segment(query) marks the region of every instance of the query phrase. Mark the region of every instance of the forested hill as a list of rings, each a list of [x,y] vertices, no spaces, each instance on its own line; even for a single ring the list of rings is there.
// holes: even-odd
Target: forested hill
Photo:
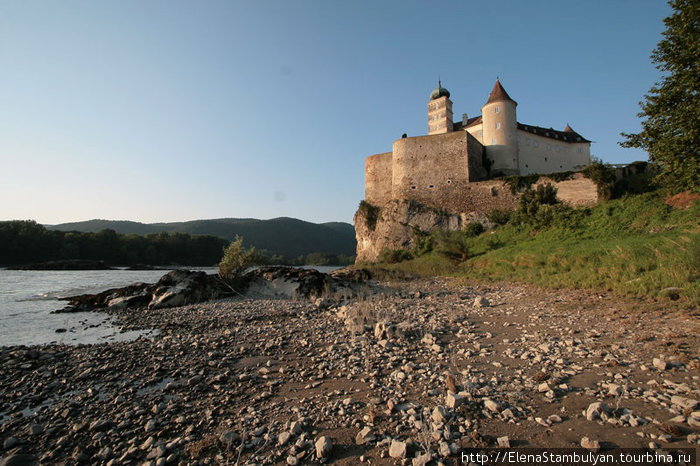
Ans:
[[[334,222],[318,224],[285,217],[267,220],[229,218],[167,223],[156,223],[148,224],[130,221],[92,220],[54,225],[44,225],[48,230],[91,232],[96,232],[107,229],[123,234],[182,233],[201,235],[211,235],[232,241],[237,235],[244,237],[244,244],[288,258],[294,258],[312,253],[343,255],[355,255],[356,243],[353,225],[341,222]]]

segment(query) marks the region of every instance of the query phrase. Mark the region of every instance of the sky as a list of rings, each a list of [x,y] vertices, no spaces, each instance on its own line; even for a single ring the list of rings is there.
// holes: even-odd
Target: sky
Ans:
[[[257,0],[243,1],[115,0],[0,0],[0,220],[25,219],[51,224],[96,218],[159,222],[228,217],[249,218],[294,217],[313,222],[350,221],[364,193],[364,158],[390,149],[395,138],[427,134],[427,101],[439,78],[451,94],[455,119],[478,115],[497,78],[517,104],[519,122],[563,130],[566,124],[593,142],[591,153],[609,164],[648,159],[645,152],[619,147],[620,133],[640,131],[639,102],[661,75],[648,58],[661,37],[670,7],[662,0],[511,1],[402,1]]]

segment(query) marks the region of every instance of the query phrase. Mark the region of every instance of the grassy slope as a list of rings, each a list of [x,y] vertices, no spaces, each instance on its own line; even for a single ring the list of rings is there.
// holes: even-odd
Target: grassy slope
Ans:
[[[603,289],[629,295],[647,298],[669,294],[668,288],[679,288],[680,301],[693,305],[700,303],[700,202],[687,210],[674,209],[664,204],[660,193],[649,193],[614,200],[592,209],[572,209],[556,217],[552,225],[536,229],[508,224],[474,238],[467,239],[471,258],[462,263],[451,262],[434,252],[403,263],[377,266],[382,269],[396,273],[410,273],[420,275],[444,275],[463,276],[483,280],[512,280],[532,283],[543,286]]]

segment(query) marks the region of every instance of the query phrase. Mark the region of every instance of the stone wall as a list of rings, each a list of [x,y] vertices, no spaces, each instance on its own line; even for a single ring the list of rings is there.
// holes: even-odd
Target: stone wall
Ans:
[[[382,205],[391,199],[392,189],[392,152],[377,154],[366,158],[365,163],[365,200],[373,205]]]
[[[468,132],[460,131],[440,135],[424,136],[400,139],[394,142],[393,149],[392,199],[402,199],[415,200],[426,205],[441,206],[448,204],[453,193],[465,189],[469,182],[484,178],[486,174],[481,165],[482,146]]]
[[[535,187],[542,184],[549,183],[553,185],[557,190],[557,198],[564,203],[571,206],[592,206],[598,203],[599,198],[597,185],[591,180],[580,173],[575,173],[571,179],[563,181],[557,182],[545,177],[541,177],[535,184]]]
[[[512,210],[517,208],[520,194],[513,194],[509,184],[501,180],[490,180],[464,184],[462,189],[454,190],[447,196],[441,199],[440,204],[434,203],[429,199],[427,203],[407,199],[393,200],[375,206],[380,208],[377,220],[365,218],[362,209],[358,210],[354,219],[357,242],[357,261],[375,261],[383,250],[400,249],[409,249],[415,246],[415,229],[426,233],[438,228],[458,231],[471,221],[486,223],[486,215],[495,209]],[[589,206],[598,202],[597,187],[591,180],[579,173],[574,175],[572,179],[558,182],[542,176],[533,187],[548,183],[557,188],[558,197],[562,202],[574,206]]]

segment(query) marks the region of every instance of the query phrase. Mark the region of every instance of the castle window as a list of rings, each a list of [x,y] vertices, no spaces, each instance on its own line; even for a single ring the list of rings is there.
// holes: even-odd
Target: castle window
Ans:
[[[527,143],[525,144],[529,146],[531,143],[531,142],[530,138],[526,138],[525,142]]]
[[[539,143],[540,142],[536,141],[535,140],[534,145],[536,148],[539,147]]]
[[[561,151],[561,147],[557,146],[556,148],[556,152],[560,152]]]
[[[434,188],[434,184],[433,186],[432,184],[428,186],[429,189],[433,189]]]
[[[551,146],[552,145],[548,144],[546,146],[547,151],[551,151]]]
[[[500,129],[501,124],[499,123],[501,122],[496,122],[495,124],[495,128],[498,129]]]
[[[479,137],[483,137],[483,130],[480,130],[478,133]]]
[[[544,159],[544,161],[547,161],[548,160],[546,156]]]
[[[521,137],[519,134],[517,137],[517,141],[520,142],[521,142]]]
[[[495,113],[499,113],[500,109],[499,111],[499,106],[495,106],[494,111]]]
[[[579,147],[577,150],[578,153],[582,153],[582,148]]]
[[[448,179],[447,182],[447,184],[451,184],[452,181]]]
[[[526,164],[525,167],[528,168],[528,164]]]
[[[492,138],[492,145],[494,145],[498,142],[496,142],[496,138]]]
[[[416,188],[416,186],[414,185],[410,187],[412,188],[410,189],[415,190]]]

